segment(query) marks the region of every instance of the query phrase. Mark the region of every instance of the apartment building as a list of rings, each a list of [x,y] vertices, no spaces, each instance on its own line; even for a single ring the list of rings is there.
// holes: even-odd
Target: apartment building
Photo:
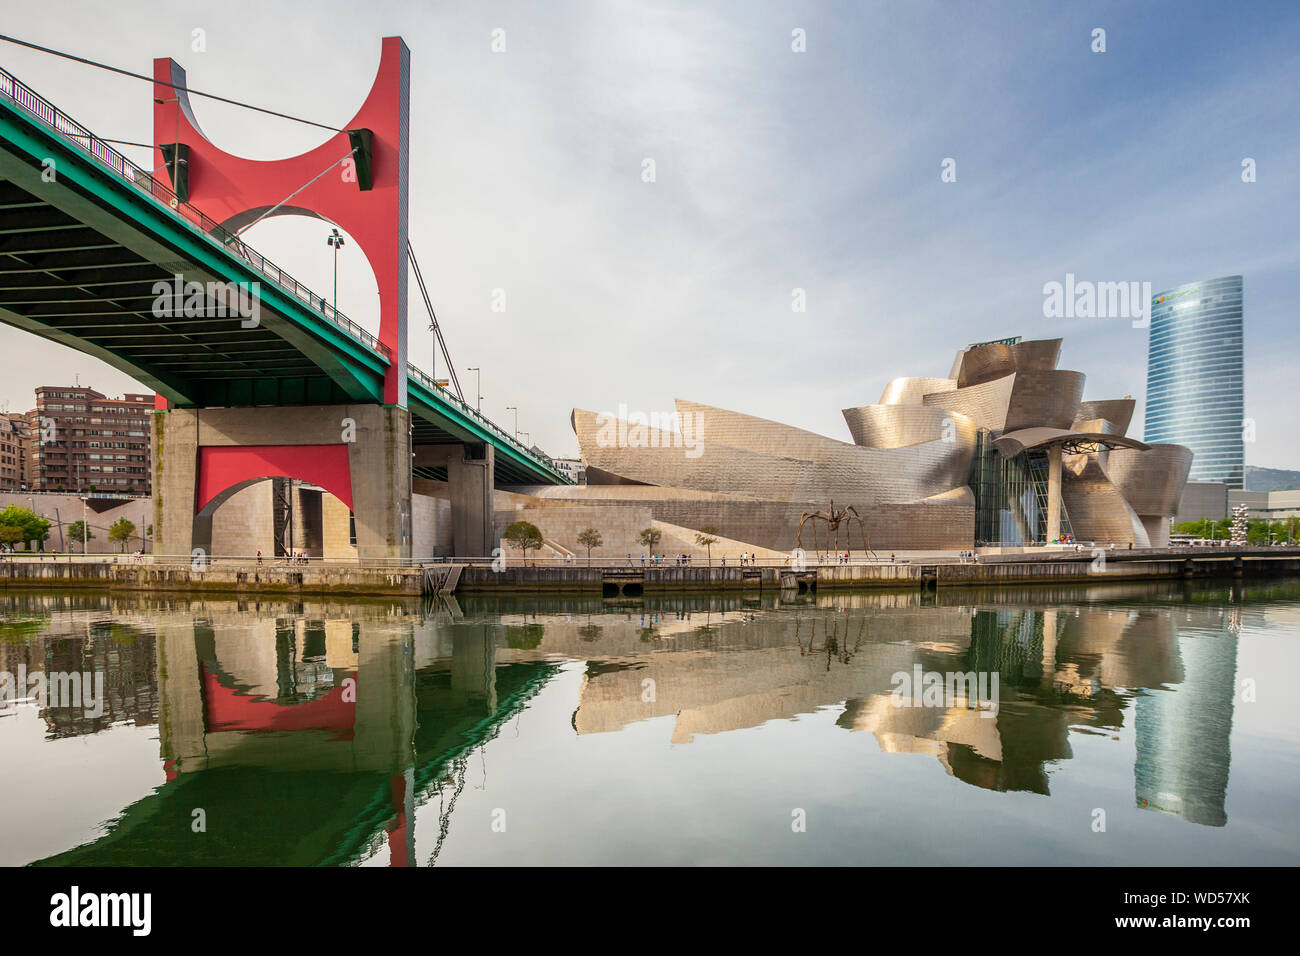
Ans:
[[[24,415],[0,413],[0,492],[22,492],[28,490],[28,465],[29,449],[28,418]]]
[[[154,408],[154,394],[129,394],[113,399],[87,387],[43,386],[36,389],[37,406],[28,416],[30,423],[29,454],[27,476],[32,491],[93,491],[143,495],[150,494],[150,416]]]

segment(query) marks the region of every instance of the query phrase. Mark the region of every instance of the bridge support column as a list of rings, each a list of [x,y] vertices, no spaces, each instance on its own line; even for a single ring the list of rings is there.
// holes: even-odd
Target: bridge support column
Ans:
[[[1047,497],[1047,515],[1046,542],[1051,543],[1059,539],[1061,532],[1062,458],[1063,450],[1061,444],[1051,444],[1047,450],[1049,466]]]
[[[285,477],[316,484],[346,503],[354,516],[356,554],[361,563],[411,558],[411,464],[409,411],[395,406],[343,405],[327,406],[185,409],[155,412],[152,424],[154,523],[155,552],[164,557],[189,559],[200,548],[204,558],[221,556],[212,554],[213,522],[222,503],[238,491],[262,479]]]
[[[454,550],[456,555],[466,557],[489,556],[497,545],[494,529],[493,499],[494,479],[494,447],[485,444],[478,446],[464,446],[461,455],[452,454],[448,460],[448,478],[451,506]]]

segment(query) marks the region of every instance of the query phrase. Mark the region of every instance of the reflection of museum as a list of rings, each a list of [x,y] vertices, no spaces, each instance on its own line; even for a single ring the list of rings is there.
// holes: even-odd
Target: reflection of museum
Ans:
[[[977,543],[1013,545],[1056,540],[1069,534],[1080,542],[1163,547],[1191,462],[1191,451],[1178,445],[1149,445],[1125,436],[1136,404],[1131,398],[1083,402],[1084,373],[1057,369],[1061,339],[1022,342],[1018,338],[972,346],[959,352],[948,378],[899,378],[887,384],[878,404],[843,410],[853,444],[737,412],[677,400],[678,419],[699,445],[640,421],[575,409],[573,422],[589,485],[518,489],[534,500],[520,506],[602,506],[615,524],[617,509],[639,509],[682,533],[711,525],[726,539],[778,551],[793,547],[803,512],[852,505],[864,520],[873,549],[969,548]],[[547,533],[565,526],[559,512],[539,509],[537,522]]]
[[[653,632],[669,649],[643,656],[638,668],[590,666],[572,723],[579,734],[617,732],[634,723],[659,718],[672,719],[671,742],[688,745],[696,735],[727,733],[843,704],[836,727],[871,734],[884,753],[930,755],[952,776],[980,789],[1051,794],[1050,771],[1074,756],[1071,735],[1115,738],[1125,724],[1133,727],[1135,802],[1140,809],[1162,811],[1202,825],[1225,826],[1237,641],[1230,624],[1216,610],[1118,607],[1040,609],[1022,606],[873,607],[872,596],[861,596],[867,607],[843,610],[829,603],[789,615],[699,614],[655,624]],[[994,720],[967,706],[895,707],[893,675],[918,665],[926,671],[980,671],[1000,674],[1000,703]],[[577,654],[596,646],[606,653],[636,655],[643,622],[605,623],[594,643],[575,625],[548,620],[542,651]],[[647,703],[640,692],[647,677],[655,682],[656,699]],[[723,634],[696,644],[690,636],[703,628]],[[728,648],[723,653],[700,654],[702,648]],[[743,641],[744,653],[735,653],[731,641]]]

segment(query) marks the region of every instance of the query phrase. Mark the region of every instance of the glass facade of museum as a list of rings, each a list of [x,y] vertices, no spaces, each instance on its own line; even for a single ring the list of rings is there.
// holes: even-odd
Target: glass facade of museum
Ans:
[[[1243,278],[1238,275],[1185,284],[1154,296],[1151,305],[1144,441],[1153,444],[1173,443],[1190,447],[1194,454],[1189,480],[1195,482],[1221,482],[1237,490],[1244,486]]]
[[[1047,538],[1047,496],[1049,463],[1046,450],[1031,449],[1011,458],[1004,457],[994,446],[992,432],[982,428],[978,434],[970,482],[975,498],[975,545],[1011,545],[1044,544]],[[1061,535],[1072,535],[1068,514],[1062,501]]]

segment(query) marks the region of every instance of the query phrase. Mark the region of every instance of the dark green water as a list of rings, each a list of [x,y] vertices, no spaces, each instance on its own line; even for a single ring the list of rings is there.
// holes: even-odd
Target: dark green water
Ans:
[[[1248,586],[1114,585],[1099,588],[823,597],[794,603],[699,597],[637,601],[468,598],[447,603],[303,602],[0,593],[0,672],[102,674],[103,696],[77,701],[12,701],[0,711],[0,865],[895,864],[1300,864],[1300,712],[1291,681],[1300,657],[1300,582]],[[995,708],[971,709],[964,697],[899,708],[895,685],[918,668],[924,673],[972,672],[998,679]]]

